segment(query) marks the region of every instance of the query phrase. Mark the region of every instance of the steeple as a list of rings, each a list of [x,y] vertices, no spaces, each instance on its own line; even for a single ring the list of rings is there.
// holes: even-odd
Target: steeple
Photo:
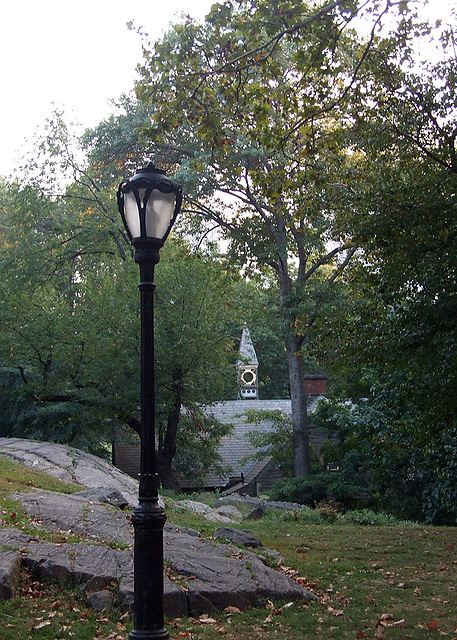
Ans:
[[[240,359],[237,363],[239,387],[239,394],[242,399],[258,399],[258,361],[254,346],[253,346],[249,330],[244,326],[239,349]]]

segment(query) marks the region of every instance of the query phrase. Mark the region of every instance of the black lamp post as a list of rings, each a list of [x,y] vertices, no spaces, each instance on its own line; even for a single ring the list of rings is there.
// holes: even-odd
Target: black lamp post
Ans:
[[[163,245],[180,210],[182,198],[180,188],[175,186],[162,170],[156,169],[151,162],[147,167],[139,170],[132,178],[121,183],[118,190],[118,207],[129,237],[135,249],[134,257],[140,268],[141,340],[141,422],[139,432],[141,443],[139,502],[132,515],[134,530],[134,628],[129,635],[130,640],[163,640],[169,637],[164,627],[163,602],[164,585],[163,578],[163,532],[166,516],[158,498],[159,480],[156,465],[155,440],[154,348],[154,267],[159,261],[159,250]]]

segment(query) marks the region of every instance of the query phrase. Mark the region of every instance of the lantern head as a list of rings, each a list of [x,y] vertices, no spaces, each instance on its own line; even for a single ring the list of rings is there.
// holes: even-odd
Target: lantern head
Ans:
[[[119,186],[117,197],[119,211],[121,215],[128,235],[133,244],[151,239],[162,246],[168,236],[181,207],[182,199],[181,188],[176,186],[167,176],[165,171],[156,168],[153,163],[149,163],[145,168],[139,169],[135,175],[129,180],[124,180]]]

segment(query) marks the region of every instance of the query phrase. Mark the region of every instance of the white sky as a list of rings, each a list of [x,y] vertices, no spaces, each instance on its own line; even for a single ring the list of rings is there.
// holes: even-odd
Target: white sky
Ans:
[[[112,112],[110,101],[133,88],[136,65],[142,61],[141,39],[135,32],[127,30],[126,23],[131,20],[146,31],[154,41],[183,11],[195,17],[204,17],[215,0],[77,0],[71,3],[60,0],[10,0],[2,6],[2,32],[0,38],[0,69],[2,84],[2,97],[0,101],[0,175],[7,176],[13,172],[23,152],[30,149],[33,136],[56,106],[63,108],[69,119],[88,127],[95,125]],[[440,18],[456,0],[430,0],[433,14]]]
[[[55,107],[62,107],[70,120],[92,127],[111,113],[110,101],[131,90],[136,76],[135,66],[142,61],[141,40],[139,35],[127,29],[126,23],[132,19],[136,26],[142,26],[154,41],[183,11],[195,17],[204,17],[215,0],[77,0],[73,2],[62,0],[9,0],[2,4],[0,46],[0,74],[2,88],[0,102],[0,175],[7,176],[14,170],[22,150],[30,149],[31,138]]]

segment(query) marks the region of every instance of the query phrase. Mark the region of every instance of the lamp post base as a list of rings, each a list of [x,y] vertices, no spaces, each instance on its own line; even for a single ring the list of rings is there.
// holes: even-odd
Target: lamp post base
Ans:
[[[129,640],[168,640],[169,636],[168,632],[164,629],[160,629],[151,631],[145,630],[135,630],[135,629],[130,632],[129,636]]]
[[[169,637],[168,633],[164,628],[163,603],[164,588],[163,549],[163,530],[166,519],[164,509],[159,504],[157,498],[148,499],[141,496],[139,504],[134,510],[132,516],[132,522],[134,529],[134,628],[129,636],[130,640],[165,640]],[[140,479],[140,490],[148,484],[147,480],[153,483],[154,477],[146,475]]]

